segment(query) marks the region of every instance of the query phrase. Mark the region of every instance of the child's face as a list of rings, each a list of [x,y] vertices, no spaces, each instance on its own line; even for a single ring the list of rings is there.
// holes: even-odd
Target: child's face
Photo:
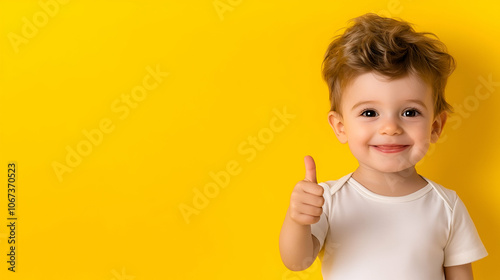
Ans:
[[[445,112],[434,118],[434,111],[431,87],[422,80],[416,76],[412,75],[390,81],[371,72],[357,76],[343,92],[341,108],[342,116],[335,112],[329,112],[329,122],[341,143],[347,142],[352,153],[357,159],[361,168],[366,168],[383,172],[397,172],[412,168],[423,158],[429,147],[430,143],[435,143],[438,139],[446,120]]]

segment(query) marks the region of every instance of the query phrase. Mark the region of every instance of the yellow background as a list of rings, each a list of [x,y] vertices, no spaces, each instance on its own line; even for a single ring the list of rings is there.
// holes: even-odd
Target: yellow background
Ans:
[[[0,156],[4,175],[11,160],[17,162],[17,273],[7,272],[7,180],[4,176],[0,196],[0,279],[321,279],[319,262],[301,273],[290,273],[281,262],[278,249],[278,236],[294,184],[304,177],[303,157],[309,153],[317,162],[318,181],[334,180],[354,170],[357,164],[346,146],[339,144],[327,122],[328,102],[327,88],[320,75],[322,57],[330,40],[349,19],[368,12],[400,17],[416,24],[417,31],[433,31],[448,47],[459,64],[447,87],[447,98],[452,105],[466,108],[446,127],[444,140],[432,148],[418,169],[421,174],[457,192],[465,203],[490,255],[472,265],[476,279],[491,279],[499,274],[500,199],[499,142],[500,69],[499,6],[492,1],[330,1],[252,1],[248,0],[192,1],[70,1],[65,3],[44,0],[40,3],[52,3],[48,11],[36,1],[0,1]],[[87,141],[83,131],[95,131],[104,119],[114,126],[73,169],[59,180],[53,167],[54,161],[65,165],[69,147],[73,150]],[[169,73],[125,116],[112,109],[112,104],[124,106],[121,95],[128,96],[148,77],[148,67]],[[204,206],[186,219],[178,207],[192,206],[197,191],[203,192],[205,187],[212,191]],[[222,174],[228,163],[238,165],[225,188],[213,189],[211,172]],[[481,92],[490,95],[479,100],[475,90],[489,76],[497,84]],[[275,110],[293,115],[286,123],[277,122]],[[265,140],[256,147],[251,144],[252,137]],[[36,30],[29,30],[27,22],[39,24]],[[17,35],[26,38],[22,43],[12,41]]]

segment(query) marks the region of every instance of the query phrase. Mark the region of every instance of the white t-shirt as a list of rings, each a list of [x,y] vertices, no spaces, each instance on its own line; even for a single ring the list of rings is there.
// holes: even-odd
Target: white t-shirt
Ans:
[[[322,262],[322,272],[324,280],[402,280],[441,280],[445,279],[443,266],[451,266],[469,263],[485,257],[488,253],[483,245],[465,206],[456,193],[424,177],[429,184],[417,191],[408,195],[396,197],[384,196],[371,192],[350,176],[352,172],[336,181],[327,181],[319,184],[324,188],[325,203],[323,207],[323,213],[318,223],[311,225],[312,234],[319,240],[321,249],[319,257]]]

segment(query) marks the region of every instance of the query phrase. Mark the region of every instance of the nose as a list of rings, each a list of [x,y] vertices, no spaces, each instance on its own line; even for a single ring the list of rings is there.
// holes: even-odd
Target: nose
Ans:
[[[380,126],[379,131],[380,134],[387,135],[397,135],[402,134],[403,130],[399,123],[398,119],[393,117],[388,117],[384,119],[383,119]]]

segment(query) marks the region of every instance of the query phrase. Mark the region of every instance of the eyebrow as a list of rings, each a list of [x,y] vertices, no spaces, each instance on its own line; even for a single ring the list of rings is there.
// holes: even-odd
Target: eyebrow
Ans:
[[[356,103],[352,108],[351,110],[354,110],[355,108],[365,104],[378,103],[380,102],[377,101],[363,101]]]
[[[416,103],[420,105],[424,108],[427,109],[427,107],[423,101],[415,99],[409,99],[411,100],[406,100],[406,102],[411,102]]]
[[[377,103],[381,103],[379,101],[371,100],[367,101],[362,101],[357,103],[353,106],[351,110],[354,110],[355,108],[365,104]],[[424,102],[420,101],[422,100],[414,99],[410,99],[408,100],[403,101],[405,102],[409,102],[416,103],[420,105],[426,109],[427,109],[427,107]]]

